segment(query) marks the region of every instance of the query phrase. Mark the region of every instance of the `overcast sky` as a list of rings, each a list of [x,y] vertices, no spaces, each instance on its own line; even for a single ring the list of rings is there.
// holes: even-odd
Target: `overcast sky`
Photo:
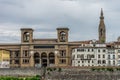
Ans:
[[[120,37],[120,0],[0,0],[0,43],[11,42],[11,43],[15,42],[20,42],[20,28],[33,28],[34,30],[34,38],[40,38],[38,39],[45,38],[57,38],[56,28],[61,27],[67,27],[70,29],[69,34],[69,41],[76,41],[98,39],[98,29],[100,13],[101,8],[103,8],[105,20],[104,19],[105,22],[107,34],[107,42],[114,41],[116,41],[118,37],[119,35]]]

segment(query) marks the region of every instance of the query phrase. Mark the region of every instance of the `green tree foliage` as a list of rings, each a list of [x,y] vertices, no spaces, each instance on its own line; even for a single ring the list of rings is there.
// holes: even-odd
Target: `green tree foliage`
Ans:
[[[41,80],[41,76],[37,75],[36,76],[24,78],[12,77],[0,77],[0,80]]]

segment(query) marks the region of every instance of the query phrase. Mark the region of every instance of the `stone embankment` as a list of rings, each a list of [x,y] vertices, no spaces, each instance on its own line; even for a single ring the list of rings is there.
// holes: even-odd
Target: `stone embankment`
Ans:
[[[61,72],[55,71],[49,73],[51,74],[47,74],[47,80],[120,80],[120,71],[93,71],[90,69],[85,69],[81,68],[83,69],[77,68],[63,68]]]
[[[37,68],[0,68],[0,76],[14,76],[18,77],[25,76],[32,76],[41,75],[43,71],[41,69]]]
[[[120,80],[120,72],[98,72],[84,71],[75,72],[71,72],[67,71],[69,72],[62,72],[60,73],[56,72],[52,73],[52,77],[51,75],[49,76],[48,76],[47,80]]]
[[[46,80],[120,80],[120,71],[91,71],[91,69],[83,68],[62,68],[61,71],[57,71],[59,70],[57,69],[53,71],[49,71],[49,74],[46,68],[46,72],[44,69],[40,68],[11,68],[9,69],[0,69],[0,76],[14,76],[18,77],[31,76],[39,75],[43,75],[44,71],[46,75],[45,76]]]

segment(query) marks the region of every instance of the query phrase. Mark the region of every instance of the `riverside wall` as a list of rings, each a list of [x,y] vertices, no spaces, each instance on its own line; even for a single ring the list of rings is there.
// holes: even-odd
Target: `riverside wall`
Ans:
[[[86,68],[61,68],[63,69],[59,72],[58,70],[53,71],[49,71],[49,75],[48,72],[47,70],[46,72],[46,77],[45,75],[46,80],[120,80],[120,71],[91,71],[90,69]],[[0,69],[0,76],[14,76],[18,77],[31,76],[42,75],[44,72],[43,68],[11,68],[9,69]]]
[[[22,77],[27,76],[31,76],[42,75],[42,69],[38,68],[0,68],[0,76],[10,76],[21,77],[24,76]]]
[[[101,71],[98,72],[94,71],[96,72],[88,71],[76,71],[78,72],[74,71],[70,72],[72,71],[68,71],[64,72],[60,72],[62,73],[55,72],[51,74],[55,74],[51,76],[48,76],[46,80],[120,80],[120,72],[107,72],[109,71],[105,72]]]

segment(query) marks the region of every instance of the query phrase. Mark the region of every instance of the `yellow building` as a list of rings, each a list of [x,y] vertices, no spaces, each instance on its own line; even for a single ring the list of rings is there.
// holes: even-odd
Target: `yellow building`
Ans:
[[[9,68],[10,66],[10,51],[6,50],[0,50],[0,68]]]

